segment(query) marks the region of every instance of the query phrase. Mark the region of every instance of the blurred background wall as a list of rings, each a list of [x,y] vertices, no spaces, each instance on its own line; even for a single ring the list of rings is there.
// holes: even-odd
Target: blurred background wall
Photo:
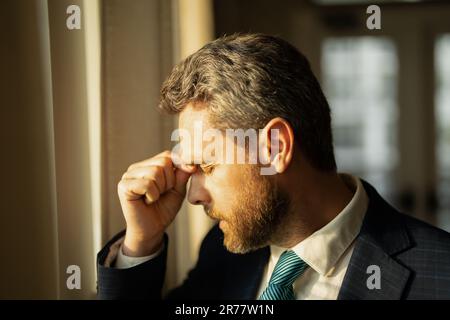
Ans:
[[[71,0],[6,0],[2,5],[0,20],[0,79],[2,122],[1,130],[3,179],[0,218],[0,298],[65,299],[94,299],[96,285],[95,254],[106,241],[125,226],[116,192],[117,181],[129,165],[171,147],[170,134],[176,124],[175,119],[156,112],[160,86],[174,64],[216,37],[237,32],[262,32],[280,36],[294,44],[308,57],[331,105],[338,169],[364,177],[396,206],[410,214],[450,231],[450,4],[444,1],[377,1],[381,9],[381,30],[368,30],[366,25],[368,1],[359,0],[276,1],[266,0]],[[196,261],[198,246],[211,224],[200,208],[185,204],[169,231],[170,241],[166,290],[179,284]],[[70,30],[66,27],[67,7],[74,4],[81,8],[81,30]],[[81,290],[69,290],[66,285],[68,265],[78,265],[81,270]]]

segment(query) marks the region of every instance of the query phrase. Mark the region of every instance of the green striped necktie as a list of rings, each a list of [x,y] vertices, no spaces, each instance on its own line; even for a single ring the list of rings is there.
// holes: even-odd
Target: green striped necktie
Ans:
[[[293,283],[305,270],[308,266],[293,250],[287,250],[282,253],[277,263],[276,264],[267,287],[258,299],[261,300],[295,300],[295,297],[293,289]]]

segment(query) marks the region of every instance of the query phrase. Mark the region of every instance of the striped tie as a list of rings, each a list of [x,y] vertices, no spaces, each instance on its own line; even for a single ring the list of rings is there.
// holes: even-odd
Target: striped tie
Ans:
[[[293,290],[293,283],[304,271],[308,266],[303,260],[298,257],[296,253],[291,250],[287,250],[282,253],[274,269],[267,287],[258,299],[261,300],[295,300],[295,296]]]

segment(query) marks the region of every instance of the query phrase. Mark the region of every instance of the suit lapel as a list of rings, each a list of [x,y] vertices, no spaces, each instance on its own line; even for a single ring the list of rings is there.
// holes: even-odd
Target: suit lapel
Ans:
[[[367,299],[374,300],[379,299],[394,300],[401,299],[404,290],[410,276],[410,271],[397,262],[378,247],[374,246],[373,243],[363,239],[359,239],[348,267],[338,298],[340,300],[353,299],[351,300],[360,299],[364,300]],[[372,283],[368,278],[376,275],[377,270],[368,270],[369,266],[375,266],[379,267],[380,283],[380,289],[369,289],[367,282]]]
[[[407,286],[412,272],[395,260],[395,255],[412,247],[412,243],[408,235],[406,228],[402,222],[398,213],[378,195],[374,188],[367,183],[363,181],[364,187],[369,197],[369,207],[363,222],[361,230],[356,240],[354,250],[345,276],[339,294],[338,299],[401,299],[404,291]],[[378,272],[380,279],[380,289],[375,288],[369,289],[368,282],[370,284]],[[368,266],[375,266],[375,271],[371,270]]]

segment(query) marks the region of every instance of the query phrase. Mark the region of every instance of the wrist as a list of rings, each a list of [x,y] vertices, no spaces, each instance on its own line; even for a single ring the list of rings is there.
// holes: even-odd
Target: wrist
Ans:
[[[151,255],[157,252],[161,247],[163,243],[164,239],[164,234],[162,233],[149,238],[138,236],[131,233],[127,231],[122,247],[123,254],[130,257],[141,257]]]

